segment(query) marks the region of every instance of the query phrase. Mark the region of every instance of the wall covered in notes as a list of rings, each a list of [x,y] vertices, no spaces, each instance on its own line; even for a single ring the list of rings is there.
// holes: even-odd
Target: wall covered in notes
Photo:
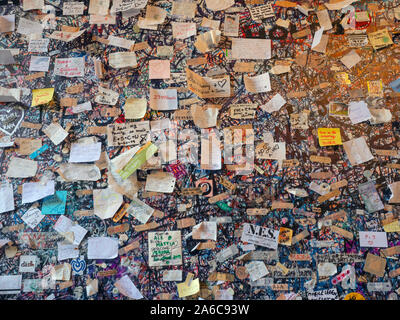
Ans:
[[[400,4],[395,1],[358,1],[166,0],[88,0],[78,1],[4,0],[0,6],[0,299],[110,300],[115,299],[171,299],[340,300],[354,299],[379,300],[398,299],[400,266],[399,209],[400,198],[398,150],[400,146],[399,75]]]

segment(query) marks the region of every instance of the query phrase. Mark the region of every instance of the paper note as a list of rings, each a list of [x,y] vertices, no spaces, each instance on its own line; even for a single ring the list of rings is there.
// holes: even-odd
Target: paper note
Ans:
[[[132,200],[127,210],[127,213],[131,215],[138,220],[143,224],[147,223],[147,222],[150,218],[154,212],[155,210],[142,201],[136,198]]]
[[[253,261],[251,262],[250,262],[245,265],[246,269],[249,274],[250,278],[251,281],[255,281],[269,274],[269,272],[266,267],[265,263],[262,261]]]
[[[154,110],[164,111],[169,110],[176,110],[178,107],[177,89],[156,89],[150,88],[150,108]]]
[[[19,20],[18,25],[17,32],[21,34],[27,35],[36,34],[42,34],[43,30],[43,26],[41,23],[37,22],[27,19],[21,17]]]
[[[230,108],[230,117],[234,119],[254,119],[256,114],[257,104],[232,104]]]
[[[145,143],[149,140],[149,134],[150,130],[148,121],[143,121],[141,122],[117,123],[107,126],[107,138],[108,146],[120,146],[141,145]]]
[[[99,160],[101,152],[101,142],[97,142],[89,144],[85,143],[75,143],[71,144],[71,146],[69,162],[75,163],[86,162],[93,162]]]
[[[76,2],[70,1],[72,2],[64,2],[63,5],[63,15],[82,15],[84,10],[84,2]]]
[[[213,107],[213,105],[208,105],[202,106],[196,105],[192,105],[190,111],[191,109],[191,114],[195,124],[197,126],[200,128],[206,128],[215,127],[217,123],[218,110],[220,109]]]
[[[115,53],[110,53],[109,58],[109,63],[111,67],[116,68],[135,68],[137,65],[137,60],[135,52],[113,52]]]
[[[375,32],[369,33],[368,32],[368,37],[371,44],[375,50],[377,50],[393,44],[392,38],[388,32],[387,28],[385,28]]]
[[[50,58],[50,57],[31,56],[30,66],[29,71],[42,71],[47,72],[49,68]]]
[[[119,280],[115,282],[114,286],[118,289],[119,293],[120,293],[132,299],[142,299],[143,297],[139,290],[137,288],[127,274],[123,276]]]
[[[219,1],[211,0],[206,0],[206,2],[207,8],[213,11],[219,11],[224,10],[234,5],[235,1],[233,0],[217,0]]]
[[[321,146],[325,146],[342,145],[341,135],[340,132],[340,128],[318,128],[318,133],[319,145]]]
[[[341,58],[341,61],[349,70],[362,60],[355,50],[353,50]]]
[[[257,21],[258,20],[275,17],[274,9],[272,8],[272,4],[270,3],[259,6],[253,6],[253,7],[249,9],[252,19]]]
[[[170,77],[170,60],[150,60],[149,63],[149,79],[169,79]]]
[[[118,245],[119,243],[118,238],[104,237],[90,237],[88,240],[88,246],[87,259],[112,259],[118,257]]]
[[[221,150],[220,145],[221,144],[214,131],[210,132],[202,131],[204,134],[204,138],[201,138],[201,168],[205,170],[220,170],[221,168],[222,154]],[[201,130],[207,130],[206,128]]]
[[[58,242],[57,246],[57,259],[58,261],[62,261],[68,259],[74,259],[79,257],[79,249],[77,245],[66,243]]]
[[[12,184],[2,182],[0,186],[0,213],[8,212],[14,210],[14,199],[13,188]]]
[[[54,194],[44,199],[42,205],[42,214],[64,214],[65,212],[66,203],[67,197],[67,191],[56,191]]]
[[[197,225],[193,226],[192,237],[193,239],[200,240],[211,240],[216,241],[217,239],[217,226],[216,222],[212,222],[204,221]]]
[[[112,90],[101,87],[99,87],[98,90],[99,90],[98,93],[95,98],[95,102],[102,104],[113,105],[114,105],[117,103],[119,96],[118,92],[116,92]]]
[[[272,91],[271,90],[270,78],[269,73],[265,73],[257,76],[250,77],[246,75],[244,76],[244,80],[245,86],[247,91],[251,93],[259,93]]]
[[[154,155],[157,150],[157,147],[153,144],[149,142],[147,142],[142,148],[137,151],[137,152],[129,162],[120,170],[118,172],[122,179],[126,179],[130,176],[138,169],[148,160]]]
[[[348,111],[349,117],[353,124],[357,124],[368,120],[371,119],[371,114],[368,108],[368,105],[363,101],[359,101],[361,102],[350,102],[349,105]]]
[[[145,188],[146,191],[160,192],[163,193],[172,193],[175,185],[176,179],[171,173],[159,171],[148,175],[147,176]]]
[[[44,185],[39,182],[36,182],[24,183],[22,187],[22,204],[34,202],[41,199],[51,195],[54,194],[55,190],[55,184],[54,180],[50,180],[52,181],[49,181],[45,184]]]
[[[193,280],[192,280],[189,286],[186,282],[180,283],[177,284],[178,294],[180,298],[196,294],[197,293],[200,291],[200,283],[198,278]]]
[[[172,27],[173,37],[177,39],[185,39],[196,35],[196,24],[194,23],[176,22],[172,22]]]
[[[271,39],[256,39],[236,38],[232,38],[232,59],[253,59],[260,60],[271,59]],[[251,50],[248,49],[251,48]]]
[[[23,10],[26,11],[37,9],[43,9],[44,5],[44,0],[27,0],[23,1]]]
[[[371,181],[364,183],[359,185],[358,188],[359,193],[364,202],[366,210],[369,212],[367,213],[372,213],[383,209],[384,208],[384,204],[382,202],[373,182]]]
[[[82,30],[80,31],[75,32],[59,31],[55,31],[51,34],[47,36],[49,38],[62,41],[65,42],[70,42],[80,37],[85,31],[86,30]]]
[[[265,112],[271,113],[277,111],[279,111],[282,106],[286,104],[286,100],[278,93],[269,101],[265,104],[260,106]]]
[[[67,181],[96,181],[101,178],[101,174],[99,168],[94,164],[82,164],[64,163],[59,166],[60,175]]]
[[[227,36],[238,37],[239,33],[239,16],[238,14],[234,14],[230,15],[231,14],[225,14],[224,27],[224,35]]]
[[[241,238],[241,241],[255,244],[261,246],[276,250],[278,245],[279,231],[247,223],[243,224],[243,230]]]
[[[352,166],[364,163],[374,158],[366,142],[364,137],[360,137],[355,139],[354,139],[344,142],[343,145],[344,149],[349,160]]]
[[[120,37],[118,37],[110,35],[108,38],[109,43],[108,44],[112,46],[120,47],[129,50],[134,46],[135,42],[134,40],[130,40]]]
[[[144,98],[128,98],[125,102],[124,108],[125,114],[125,118],[128,119],[139,119],[143,118],[147,110],[147,100]]]
[[[122,195],[116,192],[110,188],[104,189],[97,189],[93,190],[94,214],[103,219],[107,219],[112,218],[115,213],[123,203],[123,199]]]
[[[161,231],[159,232],[149,232],[148,235],[149,260],[148,262],[151,267],[158,266],[162,266],[181,265],[182,263],[181,231]]]
[[[36,106],[48,103],[51,101],[52,101],[54,93],[54,88],[46,88],[44,89],[36,89],[32,90],[32,102],[31,107]]]
[[[20,256],[19,269],[19,273],[34,273],[35,271],[36,266],[38,258],[36,255],[22,255]]]
[[[15,30],[15,14],[11,14],[9,15],[4,15],[0,16],[0,32],[2,33],[7,32],[11,32]]]
[[[37,208],[35,207],[31,207],[31,208],[27,210],[23,216],[20,218],[32,229],[34,229],[41,221],[45,216],[41,214],[41,211]]]
[[[0,65],[6,65],[15,64],[16,62],[11,52],[11,50],[0,50]]]
[[[383,277],[385,273],[386,262],[387,263],[386,259],[376,255],[368,252],[367,255],[365,262],[363,271],[366,272],[373,274],[379,277]]]
[[[8,169],[6,173],[6,176],[12,178],[24,178],[31,177],[35,176],[38,168],[38,163],[35,161],[21,158],[13,157],[12,157],[10,162],[9,163]]]
[[[68,135],[68,132],[63,129],[60,125],[60,124],[52,122],[48,127],[47,127],[43,129],[43,131],[55,145],[57,145],[61,143]]]
[[[212,30],[201,34],[197,36],[196,41],[194,45],[201,53],[205,53],[210,51],[217,47],[221,37],[221,31],[217,30]]]
[[[324,28],[324,30],[328,30],[332,29],[332,25],[328,11],[328,10],[324,9],[326,10],[316,11],[317,15],[320,26]]]
[[[58,219],[54,226],[54,228],[57,232],[65,234],[69,232],[73,233],[73,245],[79,245],[85,236],[88,231],[84,228],[77,224],[67,217],[63,215],[58,218]]]
[[[324,27],[321,27],[320,29],[315,32],[313,40],[312,46],[311,48],[313,49],[319,45],[321,41],[323,35],[324,29]]]
[[[188,87],[191,91],[201,98],[227,97],[231,96],[230,95],[230,79],[228,75],[221,78],[216,79],[212,79],[207,77],[202,77],[194,72],[187,68],[186,72]]]
[[[59,76],[72,77],[82,77],[85,75],[84,68],[84,59],[83,57],[81,58],[73,58],[59,59],[55,59],[54,66],[54,74]]]
[[[16,294],[20,293],[21,289],[22,281],[22,275],[1,275],[0,278],[0,295],[7,294]]]
[[[383,248],[387,248],[388,246],[387,237],[387,233],[385,232],[376,232],[364,231],[360,231],[359,234],[360,247],[370,247]]]

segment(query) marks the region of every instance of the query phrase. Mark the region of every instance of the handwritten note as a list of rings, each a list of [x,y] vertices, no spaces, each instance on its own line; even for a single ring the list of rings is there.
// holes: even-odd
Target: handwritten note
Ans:
[[[340,130],[339,128],[318,128],[318,132],[319,144],[321,146],[326,146],[341,145],[342,143],[341,137]]]
[[[181,265],[182,263],[181,231],[161,231],[159,232],[149,232],[148,235],[149,260],[149,264],[151,267],[156,266],[162,266]]]

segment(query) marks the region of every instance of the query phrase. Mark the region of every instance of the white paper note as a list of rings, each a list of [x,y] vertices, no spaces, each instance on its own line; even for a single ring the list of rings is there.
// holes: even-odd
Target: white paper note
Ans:
[[[388,246],[387,237],[387,233],[385,232],[377,232],[363,231],[359,231],[360,248],[361,247],[366,247],[383,248],[387,248]]]
[[[55,190],[55,182],[56,181],[52,180],[47,182],[47,184],[43,185],[39,182],[24,183],[22,187],[22,204],[34,202],[41,199],[54,194]]]
[[[0,213],[8,212],[13,210],[15,209],[14,204],[14,199],[13,188],[12,184],[6,183],[2,183],[0,186]]]
[[[98,143],[85,144],[87,143],[75,143],[71,144],[70,156],[69,161],[70,163],[93,162],[99,160],[101,152],[101,142],[96,142]]]
[[[139,290],[137,288],[129,277],[128,275],[125,275],[121,278],[116,282],[115,281],[115,286],[121,294],[133,299],[142,299],[143,297]]]
[[[118,248],[119,242],[118,238],[104,237],[90,237],[88,240],[88,251],[87,255],[88,259],[115,259],[118,255]]]
[[[364,121],[371,119],[371,114],[368,108],[368,106],[364,101],[360,101],[358,102],[350,102],[349,104],[348,111],[349,117],[353,124],[357,124]]]
[[[26,212],[21,218],[31,229],[34,229],[41,221],[46,216],[41,213],[40,209],[39,209],[35,207],[30,207]]]
[[[271,58],[271,39],[256,39],[236,38],[232,38],[232,59],[248,59],[263,60]]]
[[[37,162],[32,160],[14,157],[12,157],[10,162],[8,168],[6,175],[7,177],[16,178],[24,178],[31,177],[35,176],[38,168],[38,164]]]

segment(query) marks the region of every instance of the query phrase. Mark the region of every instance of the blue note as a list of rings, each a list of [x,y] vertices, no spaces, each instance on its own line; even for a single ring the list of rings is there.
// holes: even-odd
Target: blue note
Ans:
[[[56,214],[60,215],[65,213],[66,204],[67,196],[67,191],[56,191],[55,194],[50,196],[43,199],[42,208],[42,214]]]
[[[394,91],[399,92],[400,92],[400,78],[390,83],[390,86]]]

